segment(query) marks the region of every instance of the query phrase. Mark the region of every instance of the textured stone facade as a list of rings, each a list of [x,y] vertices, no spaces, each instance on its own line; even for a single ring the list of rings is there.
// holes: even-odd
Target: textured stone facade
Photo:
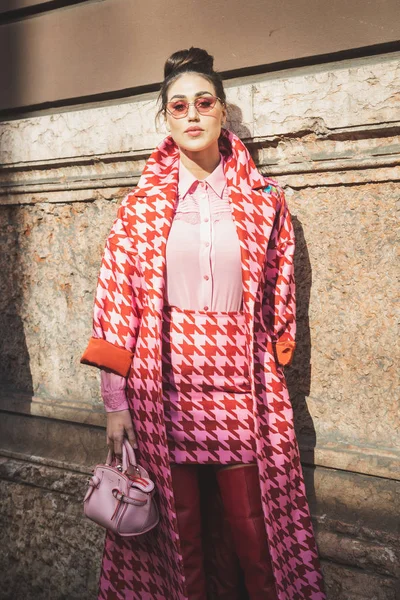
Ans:
[[[247,142],[262,172],[277,178],[284,187],[294,220],[297,241],[296,264],[299,324],[297,357],[287,373],[308,488],[326,579],[329,600],[396,600],[399,587],[400,438],[396,362],[396,207],[400,194],[400,66],[398,53],[271,73],[227,82],[231,128]],[[81,366],[78,361],[90,335],[93,296],[103,244],[122,196],[136,183],[147,156],[166,132],[154,125],[155,95],[146,95],[133,100],[0,123],[0,238],[3,251],[0,260],[0,406],[2,413],[0,480],[3,500],[0,514],[8,540],[0,555],[1,569],[7,574],[0,598],[88,600],[94,598],[103,534],[82,518],[81,502],[86,472],[105,455],[104,411],[101,403],[97,370]]]

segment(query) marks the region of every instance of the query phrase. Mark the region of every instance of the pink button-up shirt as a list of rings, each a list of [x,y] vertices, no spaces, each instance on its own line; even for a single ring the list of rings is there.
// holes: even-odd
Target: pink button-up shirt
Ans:
[[[239,242],[231,212],[222,159],[219,164],[206,179],[199,181],[180,162],[177,208],[167,242],[166,255],[166,292],[165,299],[167,304],[188,310],[233,311],[240,310],[242,302],[242,288],[240,250]]]
[[[199,181],[180,162],[179,171],[178,194],[177,208],[167,242],[166,255],[166,279],[165,300],[166,304],[188,310],[233,311],[242,310],[242,286],[240,248],[235,226],[232,215],[223,167],[223,160],[221,156],[220,163],[208,177]],[[101,370],[101,391],[107,413],[127,409],[128,405],[125,393],[126,379],[116,374]]]

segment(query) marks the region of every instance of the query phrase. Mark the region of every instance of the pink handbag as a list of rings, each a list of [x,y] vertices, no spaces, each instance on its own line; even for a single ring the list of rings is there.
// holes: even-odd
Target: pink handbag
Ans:
[[[155,489],[154,485],[145,469],[136,463],[135,453],[129,442],[124,440],[122,447],[122,464],[112,465],[112,453],[108,452],[106,463],[96,465],[93,476],[89,479],[89,488],[84,498],[84,512],[87,517],[101,526],[123,537],[129,537],[143,534],[156,526],[159,520],[159,513],[154,499]]]

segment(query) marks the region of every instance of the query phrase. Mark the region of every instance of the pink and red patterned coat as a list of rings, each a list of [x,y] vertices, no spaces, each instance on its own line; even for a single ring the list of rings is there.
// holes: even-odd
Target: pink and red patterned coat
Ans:
[[[118,538],[107,532],[101,571],[99,597],[103,600],[187,600],[172,486],[163,412],[161,378],[161,340],[166,244],[173,218],[176,199],[179,151],[172,138],[167,137],[149,158],[137,188],[123,200],[106,245],[96,294],[93,336],[81,360],[85,363],[108,368],[128,378],[127,396],[139,446],[138,460],[152,473],[157,486],[161,520],[159,526],[148,534],[129,540]],[[257,454],[266,532],[269,542],[279,600],[323,600],[325,596],[303,479],[293,421],[292,409],[281,365],[289,364],[295,345],[295,303],[293,265],[294,239],[292,224],[283,193],[276,182],[260,175],[244,144],[231,132],[223,129],[220,139],[220,150],[225,158],[225,171],[233,215],[240,243],[247,350],[250,362]]]

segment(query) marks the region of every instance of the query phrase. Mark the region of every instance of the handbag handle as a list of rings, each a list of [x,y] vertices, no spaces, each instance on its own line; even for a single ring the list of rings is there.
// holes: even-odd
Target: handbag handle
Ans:
[[[137,466],[136,456],[134,451],[132,447],[128,441],[124,439],[122,443],[122,471],[126,471],[129,465]],[[109,449],[106,460],[106,465],[111,466],[112,461],[115,455]]]

